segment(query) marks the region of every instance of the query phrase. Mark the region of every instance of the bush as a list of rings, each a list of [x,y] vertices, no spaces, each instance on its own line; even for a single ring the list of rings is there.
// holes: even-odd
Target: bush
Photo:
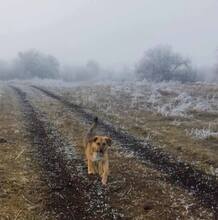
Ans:
[[[30,50],[26,52],[21,52],[18,54],[18,58],[14,61],[13,66],[13,76],[14,78],[23,79],[29,79],[37,77],[42,79],[46,78],[53,79],[58,78],[59,74],[59,64],[58,60],[54,57],[50,55],[46,55],[41,53],[34,50]]]
[[[159,46],[157,47],[146,51],[144,56],[141,60],[136,67],[136,72],[137,78],[141,80],[144,79],[160,82],[161,81],[167,81],[172,80],[184,82],[191,81],[195,81],[196,79],[196,72],[191,65],[191,63],[189,59],[184,58],[180,55],[179,54],[174,52],[170,47],[166,46]]]

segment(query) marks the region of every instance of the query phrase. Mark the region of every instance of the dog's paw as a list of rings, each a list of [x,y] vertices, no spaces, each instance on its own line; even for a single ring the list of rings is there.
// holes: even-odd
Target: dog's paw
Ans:
[[[107,185],[107,181],[103,179],[102,178],[102,182],[101,180],[103,186],[106,186]]]
[[[89,176],[90,175],[95,174],[95,172],[93,171],[88,171]]]

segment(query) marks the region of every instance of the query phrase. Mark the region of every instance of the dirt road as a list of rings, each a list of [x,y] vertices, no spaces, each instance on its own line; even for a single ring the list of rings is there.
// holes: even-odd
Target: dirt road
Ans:
[[[7,142],[0,144],[1,159],[0,176],[1,183],[0,194],[0,219],[58,219],[192,219],[215,219],[215,211],[217,204],[217,183],[215,179],[195,169],[187,164],[179,163],[168,155],[164,155],[158,150],[154,151],[153,146],[144,145],[132,135],[122,133],[105,121],[100,120],[99,132],[111,135],[114,141],[110,151],[110,161],[111,171],[108,187],[102,187],[98,177],[87,175],[86,167],[83,157],[82,138],[94,115],[85,111],[80,107],[66,101],[61,97],[48,91],[34,87],[17,85],[10,87],[4,84],[1,88],[1,138]]]

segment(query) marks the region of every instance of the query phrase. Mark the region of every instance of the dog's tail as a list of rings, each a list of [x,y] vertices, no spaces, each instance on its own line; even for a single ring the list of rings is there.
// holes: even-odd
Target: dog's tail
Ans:
[[[97,127],[98,123],[98,117],[96,117],[95,116],[94,121],[91,127],[88,131],[85,138],[84,143],[85,147],[87,144],[90,140],[91,139],[95,136],[95,131]]]
[[[98,124],[98,117],[95,117],[94,120],[94,122],[93,122],[91,127],[88,132],[91,136],[93,136],[96,128]]]
[[[95,131],[97,127],[98,121],[98,117],[96,117],[95,116],[94,121],[92,125],[87,134],[91,137],[93,137],[95,135]]]

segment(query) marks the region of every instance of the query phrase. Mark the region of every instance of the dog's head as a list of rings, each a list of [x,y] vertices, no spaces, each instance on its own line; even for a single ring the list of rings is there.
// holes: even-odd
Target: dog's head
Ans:
[[[94,161],[98,161],[103,159],[104,155],[106,152],[108,148],[108,146],[111,146],[112,142],[111,138],[106,136],[95,136],[91,139],[90,143],[92,152],[92,160]]]

